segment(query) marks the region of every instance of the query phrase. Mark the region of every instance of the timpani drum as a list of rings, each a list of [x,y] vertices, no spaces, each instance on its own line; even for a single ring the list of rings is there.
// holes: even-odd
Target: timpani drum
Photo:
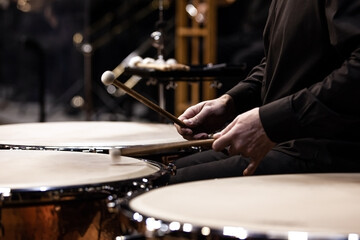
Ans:
[[[155,144],[177,142],[186,141],[178,133],[173,124],[150,123],[130,122],[83,121],[76,122],[58,122],[36,123],[25,123],[0,125],[0,148],[5,149],[17,149],[40,150],[38,149],[53,150],[87,151],[96,152],[108,152],[109,149],[116,147],[123,147]]]
[[[201,181],[167,186],[162,188],[155,189],[124,201],[120,206],[122,213],[131,220],[131,228],[145,236],[151,237],[168,236],[173,239],[178,237],[184,239],[226,239],[230,238],[251,239],[297,239],[301,240],[314,239],[359,239],[360,229],[360,174],[300,174],[294,175],[255,176]]]
[[[153,188],[167,183],[170,173],[161,163],[127,157],[122,157],[119,161],[113,162],[108,154],[99,154],[63,151],[17,150],[0,150],[0,220],[1,226],[0,239],[114,239],[118,234],[123,234],[125,230],[121,229],[117,212],[114,207],[121,198],[128,196],[133,192],[147,191]]]

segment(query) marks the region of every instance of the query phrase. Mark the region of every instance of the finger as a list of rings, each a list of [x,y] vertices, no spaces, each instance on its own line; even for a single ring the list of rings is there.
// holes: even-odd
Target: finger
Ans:
[[[194,139],[205,139],[209,138],[209,134],[205,133],[198,133],[194,135],[193,138]]]
[[[188,128],[186,128],[182,127],[175,123],[174,124],[174,125],[177,131],[180,135],[192,135],[193,133],[192,129]]]
[[[186,136],[193,136],[193,131],[191,129],[185,128],[181,128],[179,133],[181,134],[179,135]]]
[[[184,125],[187,125],[190,129],[191,125],[189,123],[189,118],[184,116],[185,115],[182,115],[177,118],[184,123],[186,124]],[[179,125],[175,123],[178,127]]]
[[[250,163],[249,164],[245,170],[243,171],[243,175],[246,176],[248,176],[253,175],[258,166],[258,163],[255,161],[251,159]]]
[[[183,120],[184,123],[188,126],[192,128],[195,128],[202,125],[204,121],[203,120],[203,115],[204,114],[200,113],[191,118]]]
[[[201,108],[200,104],[196,104],[196,105],[190,107],[183,112],[179,117],[179,119],[183,120],[187,119],[191,119],[192,118],[200,112],[202,107]]]
[[[185,124],[192,127],[193,128],[200,126],[205,123],[209,113],[209,109],[208,108],[204,108],[204,103],[202,103],[194,106],[190,109],[188,109],[189,111],[186,116],[188,116],[186,120],[184,120]]]
[[[219,132],[214,134],[213,133],[212,138],[217,139],[220,137],[221,137],[221,133]]]
[[[232,139],[232,135],[230,134],[223,134],[223,132],[216,134],[217,137],[220,133],[220,137],[216,138],[212,146],[215,151],[221,151],[230,145],[231,145]]]

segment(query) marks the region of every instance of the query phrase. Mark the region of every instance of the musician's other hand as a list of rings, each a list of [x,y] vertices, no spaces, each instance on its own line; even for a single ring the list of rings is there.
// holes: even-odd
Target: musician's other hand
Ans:
[[[243,175],[252,175],[255,171],[259,164],[265,156],[276,144],[268,138],[263,128],[259,115],[259,108],[255,108],[240,115],[239,115],[222,131],[214,135],[215,140],[212,146],[215,151],[221,151],[226,148],[227,148],[229,155],[241,155],[250,159],[250,162],[247,168],[243,171]]]

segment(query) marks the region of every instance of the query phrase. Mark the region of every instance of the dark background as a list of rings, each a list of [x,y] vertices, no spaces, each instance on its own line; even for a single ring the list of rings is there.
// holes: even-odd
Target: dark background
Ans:
[[[143,0],[39,0],[27,1],[33,5],[31,11],[20,5],[20,1],[0,0],[0,123],[38,121],[85,120],[84,108],[73,104],[74,100],[85,96],[84,72],[90,73],[92,90],[92,106],[90,120],[126,120],[159,121],[158,115],[128,96],[115,97],[108,93],[100,81],[101,75],[105,70],[112,70],[132,52],[142,46],[148,41],[152,32],[156,30],[159,17],[157,1]],[[218,7],[218,44],[217,49],[218,63],[246,64],[246,72],[259,62],[263,54],[261,38],[269,4],[269,0],[237,0],[234,4]],[[165,58],[174,57],[174,22],[175,10],[173,1],[165,1],[164,18],[167,31],[165,33]],[[134,89],[155,102],[159,99],[157,85],[148,85],[146,79],[142,79]],[[91,66],[84,66],[85,53],[81,50],[84,43],[88,43],[94,48],[90,56]],[[149,44],[141,56],[156,58],[156,49]],[[223,93],[244,76],[239,76],[239,79],[224,82],[219,94]],[[166,94],[168,111],[172,111],[173,100],[171,89]],[[81,33],[85,39],[80,45],[73,42],[74,33]],[[127,81],[126,77],[121,75],[120,80]],[[41,107],[44,111],[41,119]]]

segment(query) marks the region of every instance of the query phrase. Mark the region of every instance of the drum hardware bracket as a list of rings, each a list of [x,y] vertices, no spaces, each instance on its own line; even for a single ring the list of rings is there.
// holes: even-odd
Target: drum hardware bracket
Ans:
[[[210,85],[211,88],[217,89],[221,89],[223,84],[220,82],[216,80],[214,80]]]
[[[107,197],[107,208],[110,213],[115,213],[119,210],[117,210],[117,206],[118,196],[116,194],[112,194]]]
[[[157,81],[158,82],[156,78],[149,78],[147,82],[146,83],[147,86],[155,85],[153,86],[157,85]]]
[[[176,82],[172,81],[171,81],[166,85],[166,89],[168,90],[173,89],[175,90],[177,88],[178,84]]]
[[[138,181],[139,182],[135,181],[133,182],[133,186],[138,187],[141,189],[146,190],[146,191],[152,188],[153,187],[147,180],[146,182],[144,178],[142,182]]]
[[[83,150],[80,152],[87,153],[104,153],[104,150],[95,148],[90,148],[88,149]]]
[[[207,149],[208,148],[204,148],[201,146],[192,146],[191,149],[195,152],[201,152]]]
[[[177,171],[175,164],[171,163],[170,164],[169,162],[167,167],[170,172],[170,173],[172,176],[176,175],[176,171]]]

